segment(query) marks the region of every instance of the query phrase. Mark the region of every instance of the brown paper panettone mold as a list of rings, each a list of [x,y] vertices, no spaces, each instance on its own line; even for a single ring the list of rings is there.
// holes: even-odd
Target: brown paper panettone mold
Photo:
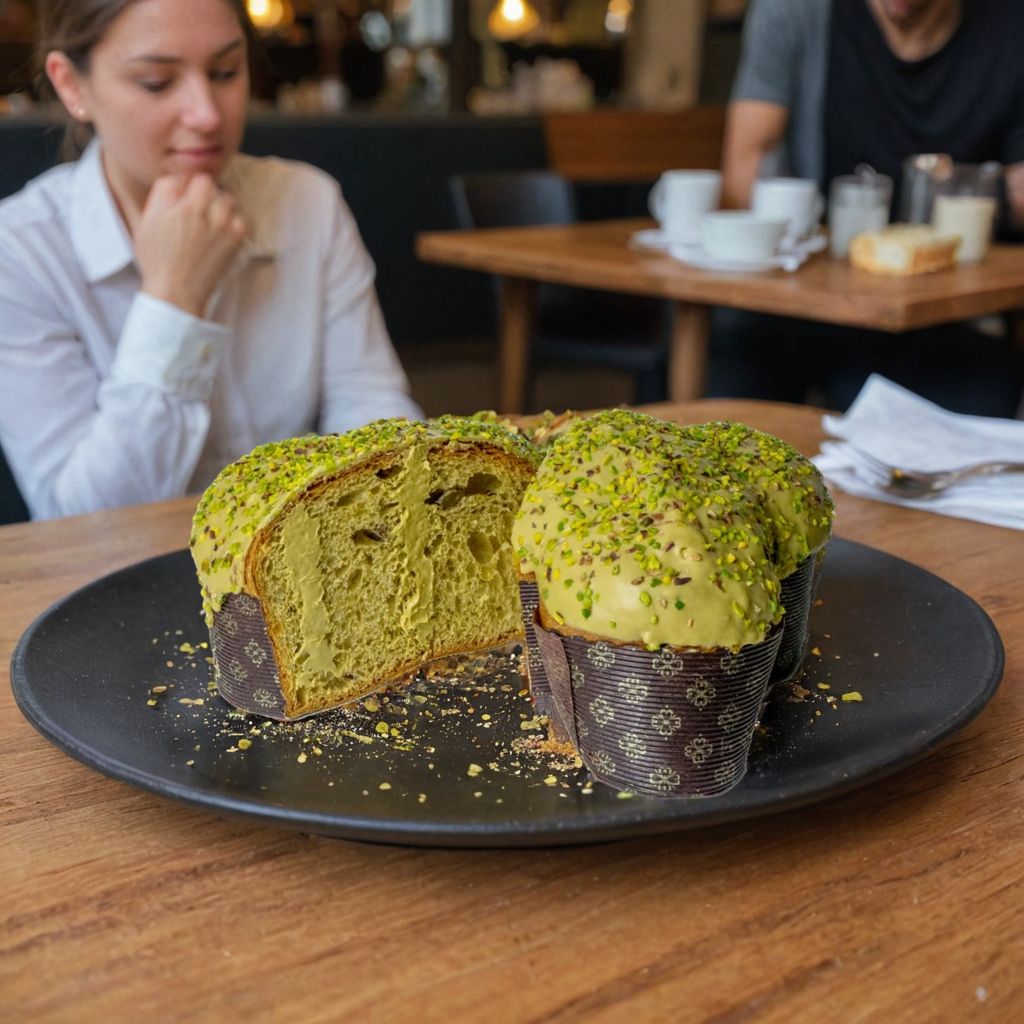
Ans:
[[[215,678],[219,692],[229,703],[245,711],[280,721],[289,720],[275,664],[275,660],[262,607],[257,599],[247,594],[228,594],[220,610],[214,613],[210,632]]]
[[[825,555],[827,543],[799,563],[795,571],[781,581],[781,602],[785,610],[782,635],[778,653],[771,675],[771,682],[775,684],[791,680],[801,669],[809,641],[809,615]]]
[[[561,742],[569,742],[570,736],[562,726],[561,718],[556,709],[544,662],[537,639],[535,624],[539,601],[538,587],[533,580],[519,580],[520,603],[524,633],[522,660],[523,671],[528,681],[531,698],[538,712],[548,718],[552,738]]]
[[[713,797],[728,791],[743,778],[755,728],[768,691],[769,679],[783,631],[776,626],[764,640],[733,653],[727,650],[678,650],[663,648],[657,651],[551,632],[535,619],[534,630],[556,712],[589,771],[599,780],[615,788],[653,797]]]

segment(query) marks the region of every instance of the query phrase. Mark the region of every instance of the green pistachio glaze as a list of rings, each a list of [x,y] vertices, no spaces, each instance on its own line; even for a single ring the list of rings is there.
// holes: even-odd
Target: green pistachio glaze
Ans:
[[[770,557],[771,525],[757,490],[747,481],[729,473],[679,426],[635,412],[614,410],[575,421],[547,447],[545,457],[525,495],[512,534],[522,573],[535,575],[545,610],[561,624],[601,636],[654,649],[663,646],[737,648],[762,639],[770,626],[781,618],[778,574]]]
[[[209,624],[227,594],[242,590],[246,554],[255,534],[311,484],[344,471],[370,458],[414,444],[489,442],[518,457],[539,463],[539,453],[525,438],[517,436],[497,424],[470,418],[446,416],[430,421],[380,420],[344,434],[312,435],[265,444],[223,469],[201,498],[193,519],[190,546],[203,594],[204,611]]]
[[[829,537],[834,511],[834,506],[820,473],[812,463],[789,445],[775,436],[738,423],[718,421],[683,427],[686,437],[696,445],[698,457],[739,482],[749,484],[761,498],[771,524],[772,556],[780,580],[790,575],[804,558],[819,548]]]

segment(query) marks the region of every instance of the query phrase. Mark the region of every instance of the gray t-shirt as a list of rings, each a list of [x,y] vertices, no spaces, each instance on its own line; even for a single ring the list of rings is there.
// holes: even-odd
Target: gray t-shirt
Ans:
[[[732,92],[732,100],[757,100],[785,106],[790,113],[784,145],[763,161],[759,172],[761,176],[783,174],[816,179],[823,184],[824,170],[824,141],[823,124],[827,75],[829,32],[832,0],[752,0],[744,24],[741,59]]]

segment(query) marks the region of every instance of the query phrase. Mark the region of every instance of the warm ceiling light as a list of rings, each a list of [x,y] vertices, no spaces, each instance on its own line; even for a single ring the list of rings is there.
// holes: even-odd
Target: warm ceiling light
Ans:
[[[524,35],[533,30],[539,24],[539,14],[527,0],[499,0],[488,17],[487,25],[489,33],[499,41],[508,41]]]
[[[629,22],[633,9],[632,0],[609,0],[605,20],[605,27],[608,32],[614,34],[623,34],[629,29]]]
[[[250,19],[255,27],[262,32],[271,32],[287,26],[292,22],[294,15],[291,3],[287,0],[246,0],[246,6]]]

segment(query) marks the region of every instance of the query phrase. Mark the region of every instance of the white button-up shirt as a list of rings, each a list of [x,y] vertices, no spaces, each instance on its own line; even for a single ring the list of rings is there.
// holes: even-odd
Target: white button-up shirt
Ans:
[[[172,497],[203,489],[221,468],[261,443],[310,432],[344,431],[379,417],[423,415],[408,395],[408,385],[388,337],[374,289],[374,268],[335,180],[308,165],[268,158],[234,157],[224,179],[250,224],[252,237],[210,301],[204,320],[142,293],[130,239],[105,180],[97,142],[77,162],[52,169],[0,204],[0,442],[33,518],[47,518]]]

